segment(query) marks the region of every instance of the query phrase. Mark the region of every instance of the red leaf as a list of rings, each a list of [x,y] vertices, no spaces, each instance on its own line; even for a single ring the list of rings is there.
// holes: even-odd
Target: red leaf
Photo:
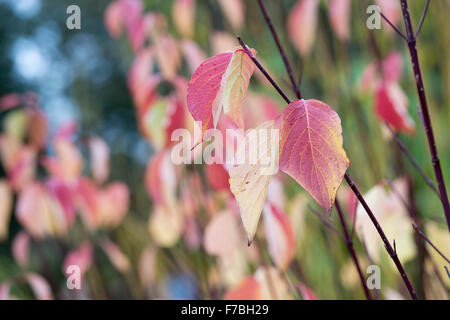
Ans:
[[[407,109],[408,101],[406,96],[397,83],[380,83],[376,91],[375,109],[378,116],[389,124],[395,131],[403,131],[409,134],[413,134],[415,131],[415,124],[408,114]]]
[[[334,203],[335,196],[338,188],[349,165],[349,161],[343,148],[342,130],[339,116],[333,109],[324,103],[317,100],[301,100],[292,101],[284,110],[282,114],[280,149],[280,169],[295,179],[324,209],[329,211]]]
[[[329,17],[331,25],[338,38],[341,40],[348,40],[350,36],[350,24],[351,4],[351,0],[331,0],[329,6]]]
[[[230,117],[239,127],[243,127],[242,118],[241,105],[247,89],[249,82],[251,76],[256,67],[243,49],[236,49],[229,52],[219,54],[210,58],[204,62],[197,68],[188,84],[187,101],[188,108],[194,119],[202,122],[202,133],[211,128],[216,126],[223,107],[224,113]],[[251,49],[253,54],[257,54],[255,50]]]

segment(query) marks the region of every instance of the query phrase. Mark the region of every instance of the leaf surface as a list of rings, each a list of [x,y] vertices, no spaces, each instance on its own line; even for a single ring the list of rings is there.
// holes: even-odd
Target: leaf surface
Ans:
[[[243,49],[235,49],[228,52],[219,54],[208,59],[197,68],[188,84],[187,101],[188,108],[195,121],[202,121],[202,133],[211,128],[216,127],[223,108],[224,113],[234,121],[239,127],[243,127],[242,113],[241,108],[243,100],[247,91],[250,79],[256,67]],[[253,54],[257,54],[255,50],[251,49]]]
[[[282,114],[280,146],[280,170],[286,173],[296,180],[325,210],[329,211],[334,203],[337,190],[349,165],[349,161],[343,148],[342,128],[339,116],[330,106],[317,100],[301,100],[292,101],[284,110]]]
[[[268,168],[263,159],[268,156],[278,160],[278,141],[274,141],[270,133],[259,139],[259,135],[252,135],[249,130],[246,135],[245,139],[238,149],[238,152],[243,151],[245,146],[245,154],[250,156],[249,149],[253,146],[258,145],[256,161],[250,161],[250,157],[246,157],[244,163],[230,169],[230,189],[239,204],[241,218],[250,243],[253,239],[261,213],[265,203],[268,186],[271,178],[273,174],[268,174],[264,170]],[[268,121],[255,128],[256,133],[259,129],[270,130],[275,128],[275,121]]]

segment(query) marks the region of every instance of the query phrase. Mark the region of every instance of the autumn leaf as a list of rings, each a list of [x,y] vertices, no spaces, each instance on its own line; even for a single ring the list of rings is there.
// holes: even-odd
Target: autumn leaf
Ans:
[[[349,161],[343,148],[342,130],[339,116],[330,106],[317,100],[301,100],[294,101],[287,106],[282,113],[280,148],[280,170],[286,173],[296,180],[325,210],[329,211],[334,203],[337,190],[349,165]]]
[[[351,0],[331,0],[329,4],[329,17],[330,23],[334,32],[335,32],[337,36],[340,40],[345,41],[349,39],[350,35],[350,22],[351,4]]]
[[[239,205],[241,218],[248,237],[248,241],[251,242],[255,234],[257,226],[265,201],[268,187],[270,180],[273,174],[263,174],[265,169],[267,169],[267,164],[264,163],[263,159],[268,156],[278,160],[278,141],[274,141],[270,133],[266,134],[262,139],[258,139],[258,135],[251,134],[252,130],[248,130],[245,139],[240,146],[237,152],[245,146],[245,154],[248,155],[249,147],[258,145],[257,159],[251,163],[248,158],[241,164],[229,170],[230,176],[230,188]],[[268,130],[275,129],[275,121],[268,121],[255,128],[256,132],[261,129]]]
[[[375,109],[379,118],[385,121],[396,131],[402,131],[412,135],[415,131],[415,124],[408,112],[407,108],[408,104],[408,100],[404,92],[396,82],[385,82],[379,84],[376,90],[375,97]]]
[[[279,209],[274,205],[269,203],[265,205],[263,212],[265,231],[268,244],[269,253],[276,266],[281,270],[286,270],[288,267],[294,256],[295,243],[294,232],[287,216]]]
[[[310,52],[315,38],[318,14],[318,8],[319,4],[318,0],[298,0],[288,17],[287,28],[289,37],[291,41],[302,56],[307,56]]]
[[[224,14],[234,30],[239,30],[244,23],[245,15],[245,9],[244,4],[242,0],[218,0],[219,3]]]
[[[408,184],[406,178],[399,178],[389,184],[381,183],[371,188],[364,196],[368,205],[379,222],[385,233],[387,238],[392,244],[395,239],[398,256],[400,260],[405,262],[415,257],[416,249],[414,242],[414,232],[411,226],[411,220],[408,212],[403,202],[403,199],[408,199]],[[384,245],[379,239],[378,233],[369,217],[360,203],[357,204],[355,229],[359,237],[364,240],[370,257],[376,262],[380,261],[380,253],[384,251]]]
[[[187,99],[187,106],[194,119],[202,122],[202,134],[208,129],[216,126],[223,108],[224,113],[234,121],[239,127],[243,128],[243,123],[241,106],[249,84],[250,79],[256,67],[243,49],[234,49],[228,52],[219,54],[210,58],[204,62],[197,68],[188,84]],[[252,53],[256,54],[255,50],[251,49]]]
[[[172,19],[178,32],[184,37],[191,38],[194,32],[195,4],[195,0],[176,0],[173,5],[172,10]]]

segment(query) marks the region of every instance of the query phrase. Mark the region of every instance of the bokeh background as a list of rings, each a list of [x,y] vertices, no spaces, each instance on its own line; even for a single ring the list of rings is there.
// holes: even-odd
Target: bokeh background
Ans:
[[[294,256],[285,270],[276,269],[263,226],[258,227],[258,241],[248,248],[233,197],[227,189],[224,168],[207,169],[203,165],[175,169],[177,217],[162,218],[163,222],[150,222],[158,207],[151,185],[165,190],[168,178],[154,178],[167,170],[158,165],[150,175],[145,169],[162,148],[155,145],[155,133],[142,128],[140,111],[130,89],[129,70],[142,48],[156,46],[156,40],[149,35],[139,49],[134,48],[124,23],[121,36],[114,36],[105,14],[112,1],[0,0],[0,97],[10,95],[0,114],[3,144],[7,135],[15,135],[28,145],[34,134],[29,110],[38,110],[45,118],[47,135],[35,155],[32,181],[40,181],[61,206],[47,211],[74,212],[72,220],[58,231],[58,226],[37,231],[29,227],[42,223],[36,199],[30,200],[28,223],[18,218],[18,203],[26,184],[13,185],[7,158],[12,149],[2,147],[1,179],[13,192],[3,192],[1,202],[12,201],[0,220],[7,231],[0,244],[0,298],[108,299],[205,298],[244,297],[248,298],[359,299],[364,297],[344,242],[311,211],[320,209],[293,179],[281,175],[267,197],[281,207],[295,236]],[[341,36],[329,19],[330,1],[318,1],[317,27],[304,32],[314,32],[314,41],[308,53],[300,52],[288,32],[287,22],[299,0],[264,1],[301,85],[303,97],[324,100],[341,116],[345,149],[351,162],[349,171],[365,194],[381,183],[381,190],[373,204],[380,205],[379,211],[391,210],[395,219],[380,218],[383,227],[390,230],[399,251],[412,251],[403,263],[421,298],[447,299],[450,282],[444,268],[445,262],[413,232],[407,208],[413,207],[420,226],[443,252],[450,256],[449,239],[440,201],[399,149],[375,110],[375,90],[371,89],[378,75],[367,76],[369,64],[377,65],[392,53],[397,53],[401,62],[386,68],[400,68],[398,83],[405,95],[407,111],[415,125],[415,133],[399,131],[399,136],[428,176],[434,179],[426,138],[417,112],[418,98],[406,44],[383,23],[381,30],[369,31],[366,26],[367,8],[373,1],[352,1],[347,36]],[[185,48],[194,44],[206,58],[237,45],[236,35],[258,51],[257,55],[285,91],[293,97],[283,63],[256,1],[231,1],[227,5],[214,0],[183,1],[195,5],[191,34],[179,27],[177,14],[172,0],[142,0],[142,14],[159,14],[163,26],[149,23],[149,28],[168,36],[176,44],[162,49],[177,52],[179,56],[167,63],[186,84],[192,74],[192,66],[202,55]],[[450,1],[437,0],[432,2],[418,41],[418,48],[437,145],[446,183],[450,183],[450,142],[448,138],[450,119],[450,37],[448,25]],[[382,285],[377,295],[382,298],[407,298],[408,294],[377,236],[354,234],[353,238],[364,272],[369,263],[381,266]],[[121,184],[105,201],[125,208],[119,213],[108,207],[105,214],[121,216],[93,226],[86,222],[86,194],[104,191],[112,182]],[[252,111],[265,104],[280,112],[286,105],[269,84],[256,74],[250,85]],[[64,176],[45,165],[44,157],[54,157],[66,171],[78,165],[74,179],[88,178],[85,188],[52,189],[49,179]],[[92,154],[105,145],[91,147],[92,137],[99,137],[108,147],[109,175],[96,183]],[[163,69],[164,58],[157,58],[151,74],[163,74],[163,80],[153,89],[159,97],[180,96],[172,78]],[[71,259],[84,266],[82,290],[68,290],[63,266]],[[81,8],[81,30],[68,30],[66,8],[75,3]],[[347,188],[340,190],[350,228],[356,209]],[[425,1],[409,1],[414,24],[418,23]],[[218,215],[223,219],[214,229],[219,238],[206,240],[206,230]],[[67,209],[55,190],[73,195],[73,208]],[[407,206],[394,195],[387,181],[398,183]],[[391,10],[397,26],[404,30],[397,0]],[[223,238],[242,239],[236,243],[230,258]],[[324,216],[340,232],[337,216],[335,211],[330,217]],[[376,244],[374,249],[365,250],[362,238]],[[58,149],[58,137],[70,146]],[[370,250],[379,250],[379,257],[370,257]],[[79,156],[82,162],[70,163]]]

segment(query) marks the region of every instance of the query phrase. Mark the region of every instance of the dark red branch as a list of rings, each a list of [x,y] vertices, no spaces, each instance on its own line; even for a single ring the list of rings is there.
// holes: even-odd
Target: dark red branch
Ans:
[[[294,78],[293,72],[291,66],[283,48],[281,45],[279,38],[273,25],[269,15],[264,5],[263,0],[258,0],[259,5],[262,12],[264,16],[266,22],[271,32],[277,47],[279,51],[283,61],[290,80],[291,82],[292,88],[294,91],[298,99],[301,99],[301,93],[299,88]]]
[[[419,62],[416,44],[416,38],[413,32],[407,1],[405,0],[400,0],[402,9],[406,32],[407,32],[407,41],[417,88],[423,118],[423,122],[430,152],[433,166],[436,178],[442,204],[449,231],[450,231],[450,205],[447,193],[439,158],[434,136],[433,129],[428,106],[421,70]]]
[[[424,233],[414,224],[412,224],[413,227],[415,231],[419,234],[421,238],[425,241],[441,256],[446,262],[450,264],[450,260],[438,249]]]
[[[395,264],[409,292],[413,300],[417,300],[417,296],[413,287],[397,255],[396,250],[392,247],[379,223],[369,207],[353,181],[348,174],[345,174],[345,178],[350,187],[353,191],[369,216],[369,217],[374,225],[382,240],[388,253]]]
[[[440,196],[439,192],[434,183],[425,173],[413,156],[402,141],[400,139],[397,135],[392,129],[390,125],[386,123],[387,128],[389,129],[393,137],[395,142],[399,148],[405,155],[411,163],[422,176],[429,187],[435,192],[438,197],[440,197]]]
[[[344,234],[345,238],[345,242],[346,244],[353,261],[358,273],[360,280],[362,286],[367,300],[372,300],[372,298],[368,288],[367,287],[366,282],[361,269],[358,258],[354,249],[354,246],[353,241],[348,231],[347,227],[341,208],[337,199],[336,198],[335,203],[336,209],[338,213],[341,224]]]

